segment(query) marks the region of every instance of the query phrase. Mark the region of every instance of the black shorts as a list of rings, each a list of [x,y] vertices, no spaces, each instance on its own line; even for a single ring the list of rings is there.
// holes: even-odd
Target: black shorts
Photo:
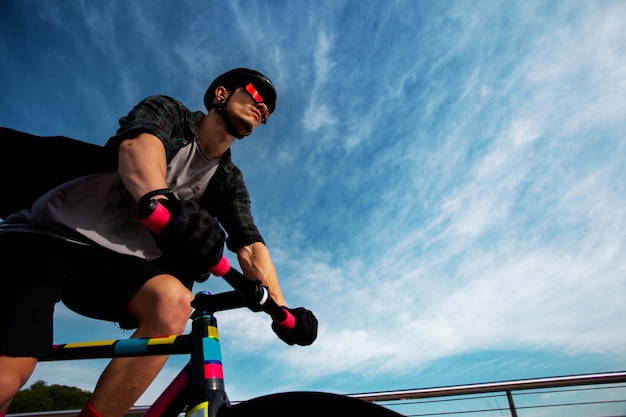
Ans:
[[[98,246],[89,246],[67,242],[60,239],[40,234],[11,232],[0,234],[0,307],[0,355],[38,357],[51,353],[54,305],[60,300],[69,308],[84,316],[116,322],[124,329],[136,328],[138,324],[126,311],[127,304],[132,295],[150,278],[168,272],[159,262],[151,262],[129,255],[122,255]],[[184,284],[191,290],[193,281]]]

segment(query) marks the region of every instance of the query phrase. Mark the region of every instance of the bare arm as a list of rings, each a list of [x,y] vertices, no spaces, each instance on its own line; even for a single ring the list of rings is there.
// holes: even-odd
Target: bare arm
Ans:
[[[268,287],[270,295],[279,306],[287,306],[286,302],[279,284],[277,275],[267,247],[262,242],[257,242],[241,248],[237,251],[238,261],[245,276],[254,280],[260,280],[262,284]]]
[[[167,168],[165,149],[162,143],[156,136],[146,133],[141,133],[136,138],[124,140],[119,146],[118,151],[118,171],[125,186],[136,201],[142,196],[148,192],[159,189],[167,188],[166,176]]]

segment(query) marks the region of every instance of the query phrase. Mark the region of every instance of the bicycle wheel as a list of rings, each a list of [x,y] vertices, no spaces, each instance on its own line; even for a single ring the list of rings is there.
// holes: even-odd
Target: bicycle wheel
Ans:
[[[398,417],[403,415],[379,405],[359,399],[332,393],[302,391],[272,394],[251,399],[221,410],[218,417],[243,417],[262,416],[283,417],[325,415],[352,415],[362,417]]]

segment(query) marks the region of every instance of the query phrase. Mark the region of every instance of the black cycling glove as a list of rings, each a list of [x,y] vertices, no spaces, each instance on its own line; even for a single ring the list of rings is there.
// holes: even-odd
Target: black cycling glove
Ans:
[[[215,266],[222,257],[225,238],[225,234],[215,217],[210,214],[196,203],[189,200],[179,200],[175,199],[159,199],[158,201],[169,211],[171,218],[160,234],[152,233],[157,245],[164,255],[180,261],[184,269],[198,275],[206,274],[210,267]]]
[[[310,311],[302,307],[291,309],[292,308],[282,307],[294,316],[295,320],[295,326],[291,329],[287,329],[279,325],[275,322],[272,322],[272,329],[282,341],[290,345],[298,344],[303,346],[310,345],[315,341],[317,337],[318,321],[314,314]]]

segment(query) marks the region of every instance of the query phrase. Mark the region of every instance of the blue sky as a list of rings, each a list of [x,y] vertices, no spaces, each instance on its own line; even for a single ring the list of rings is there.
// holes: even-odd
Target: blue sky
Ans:
[[[289,304],[309,307],[320,318],[319,338],[311,347],[288,347],[274,337],[266,317],[243,310],[219,313],[227,389],[233,401],[283,390],[315,390],[356,393],[624,370],[626,366],[626,175],[626,1],[337,1],[140,1],[4,0],[0,5],[0,125],[41,135],[62,135],[102,144],[118,129],[117,120],[147,95],[164,94],[178,98],[193,110],[202,110],[203,91],[217,74],[242,65],[267,73],[278,89],[277,109],[266,125],[233,146],[233,158],[243,171],[253,199],[253,213],[271,251]],[[129,337],[113,324],[82,318],[59,305],[55,322],[55,343]],[[31,378],[92,390],[106,361],[42,363]],[[186,360],[175,356],[138,404],[150,402]],[[194,289],[216,291],[227,288],[213,277]]]

